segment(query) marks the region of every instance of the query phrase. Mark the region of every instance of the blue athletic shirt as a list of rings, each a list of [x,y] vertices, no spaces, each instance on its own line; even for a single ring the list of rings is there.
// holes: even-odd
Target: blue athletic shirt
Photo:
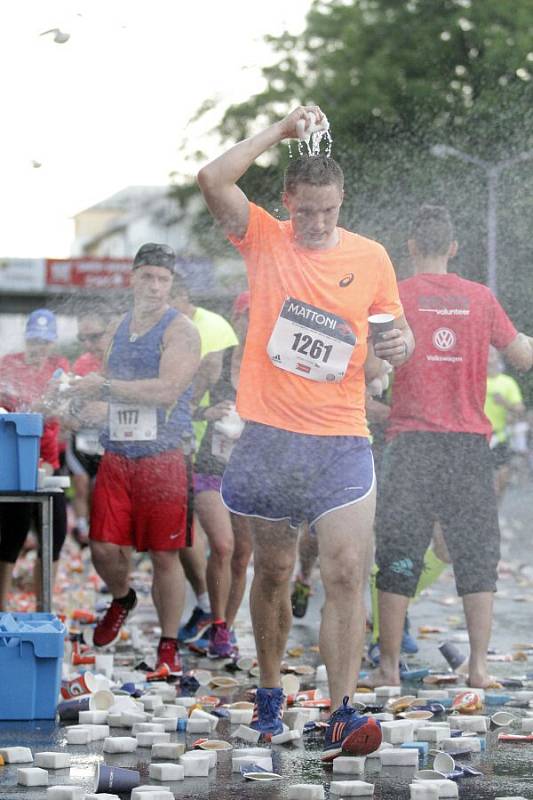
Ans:
[[[110,379],[130,381],[157,378],[159,374],[163,335],[173,320],[181,314],[175,309],[168,309],[159,321],[149,331],[130,342],[130,327],[132,312],[128,313],[120,324],[113,339],[107,361],[106,376]],[[192,385],[179,397],[172,407],[157,407],[157,439],[153,441],[123,442],[110,440],[108,429],[102,434],[101,441],[106,450],[131,458],[141,458],[180,447],[183,440],[192,437],[192,425],[190,409]],[[124,400],[114,402],[127,404]]]

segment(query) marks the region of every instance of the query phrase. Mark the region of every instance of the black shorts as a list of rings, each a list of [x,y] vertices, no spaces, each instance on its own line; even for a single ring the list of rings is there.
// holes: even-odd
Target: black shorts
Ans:
[[[458,595],[496,590],[497,568],[500,555],[500,535],[490,452],[486,439],[480,434],[413,432],[398,435],[387,447],[383,468],[383,478],[378,497],[376,520],[376,561],[378,566],[377,585],[380,590],[410,597],[414,596],[423,565],[424,554],[431,541],[435,520],[440,522],[453,564]]]
[[[38,512],[41,504],[19,503],[0,503],[0,562],[15,563],[22,549],[33,520],[39,538],[41,531],[41,523]],[[67,531],[66,499],[63,492],[58,492],[53,495],[53,561],[59,561],[61,549],[65,540]]]
[[[66,451],[66,464],[71,474],[76,475],[86,474],[91,479],[95,479],[102,456],[97,454],[89,454],[77,449],[75,442],[75,434],[68,443]]]
[[[500,442],[490,450],[492,465],[493,470],[497,470],[508,464],[512,456],[512,452],[506,442]]]

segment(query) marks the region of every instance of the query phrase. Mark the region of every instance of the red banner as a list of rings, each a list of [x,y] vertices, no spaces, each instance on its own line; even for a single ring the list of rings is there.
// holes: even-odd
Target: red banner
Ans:
[[[96,258],[83,257],[68,259],[46,259],[46,287],[62,289],[81,288],[94,290],[121,289],[127,288],[130,283],[131,268],[132,260],[128,259]]]

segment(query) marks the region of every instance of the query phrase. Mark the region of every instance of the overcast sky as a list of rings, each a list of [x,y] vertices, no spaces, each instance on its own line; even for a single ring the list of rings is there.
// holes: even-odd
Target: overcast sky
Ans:
[[[276,35],[285,29],[300,32],[311,0],[268,0],[261,4],[243,0],[195,0],[186,3],[179,0],[4,0],[0,5],[0,68],[3,78],[0,92],[2,116],[0,163],[3,188],[0,198],[0,256],[66,257],[72,236],[71,215],[128,185],[167,183],[169,172],[188,170],[179,148],[188,132],[187,123],[203,101],[216,95],[224,107],[261,89],[260,67],[274,59],[261,38],[268,33]],[[57,27],[71,35],[68,43],[56,44],[52,35],[40,36],[42,32]],[[33,168],[32,160],[43,165]]]

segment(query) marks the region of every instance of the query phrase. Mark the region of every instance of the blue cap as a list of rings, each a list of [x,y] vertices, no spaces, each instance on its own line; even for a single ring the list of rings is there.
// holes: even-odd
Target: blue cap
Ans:
[[[57,340],[57,321],[54,313],[47,309],[37,309],[30,314],[26,322],[25,339],[38,339],[51,342]]]

